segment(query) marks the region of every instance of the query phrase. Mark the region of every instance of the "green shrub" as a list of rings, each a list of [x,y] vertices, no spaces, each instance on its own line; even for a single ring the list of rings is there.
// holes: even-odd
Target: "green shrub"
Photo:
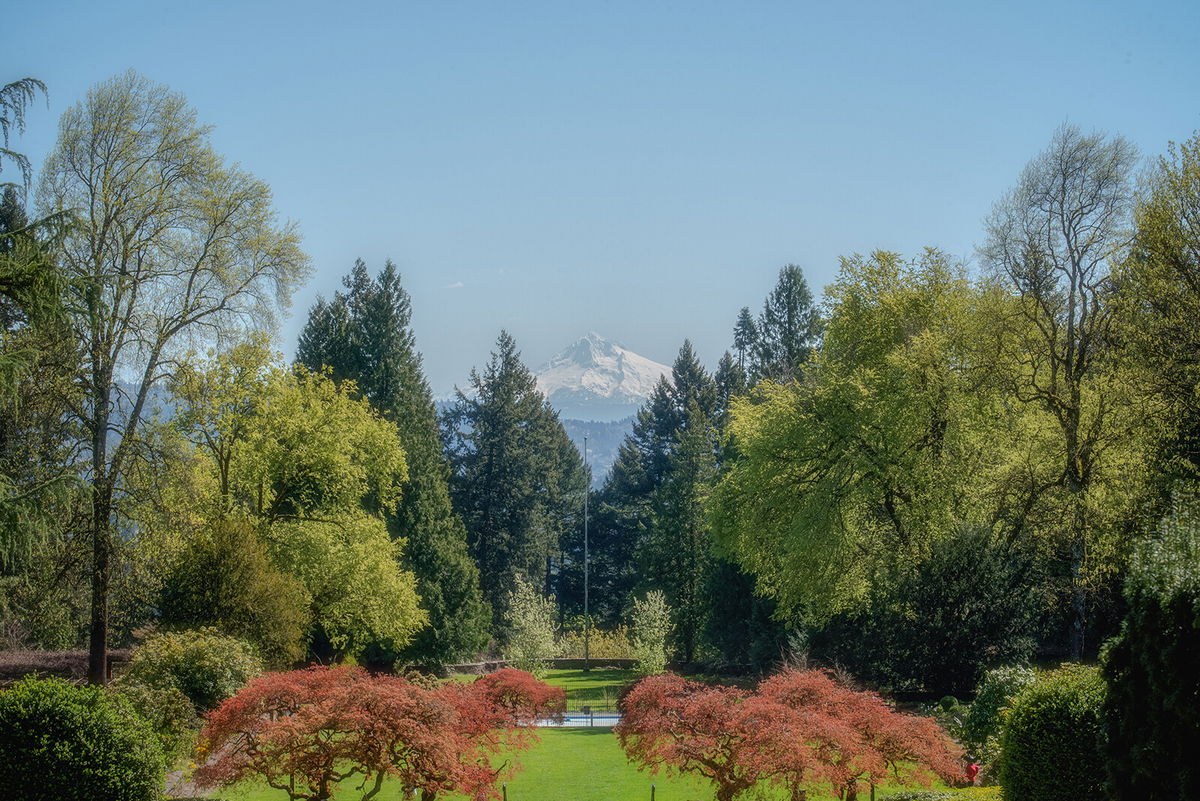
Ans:
[[[150,636],[134,652],[124,681],[162,690],[177,689],[189,699],[198,713],[202,714],[214,708],[223,700],[232,696],[252,678],[262,672],[261,662],[247,643],[206,627],[190,631],[162,633]]]
[[[26,678],[0,695],[0,797],[23,801],[144,801],[160,798],[165,766],[161,748],[149,725],[136,714],[125,700],[98,687],[76,686],[60,679]]]
[[[1015,697],[1005,722],[1001,742],[1003,757],[999,768],[1004,801],[1073,801],[1100,796],[1104,778],[1102,719],[1105,687],[1097,668],[1074,665],[1045,674]]]
[[[983,676],[976,690],[976,695],[964,720],[961,732],[963,744],[982,765],[993,765],[1000,756],[999,742],[1005,713],[1016,695],[1036,680],[1036,672],[1029,666],[1008,666],[989,670]]]
[[[618,625],[612,628],[592,628],[588,634],[587,651],[592,660],[633,658],[633,647],[626,627]],[[558,655],[563,658],[583,658],[585,649],[582,615],[577,625],[564,630],[558,640]]]
[[[201,722],[191,701],[176,687],[154,687],[125,680],[121,680],[110,685],[110,690],[126,699],[130,705],[151,727],[157,735],[169,765],[191,754],[196,736],[199,732]]]
[[[186,548],[165,581],[160,605],[162,623],[169,628],[190,628],[212,626],[225,633],[253,643],[271,666],[288,667],[305,656],[303,642],[310,620],[308,595],[299,580],[280,571],[271,562],[266,548],[251,525],[243,521],[226,520],[213,523],[198,532]]]
[[[1200,685],[1200,535],[1200,501],[1181,497],[1157,530],[1136,546],[1124,587],[1129,610],[1120,633],[1105,651],[1103,671],[1109,688],[1106,705],[1107,761],[1110,789],[1114,797],[1161,801],[1200,798]]]
[[[970,711],[969,705],[962,704],[953,696],[945,696],[938,703],[925,708],[921,713],[934,717],[938,723],[952,739],[961,744],[965,743],[964,728],[964,723]]]

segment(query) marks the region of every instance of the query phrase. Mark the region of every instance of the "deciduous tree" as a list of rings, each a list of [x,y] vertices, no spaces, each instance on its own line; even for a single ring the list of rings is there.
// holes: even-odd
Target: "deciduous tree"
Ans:
[[[513,578],[513,586],[506,604],[506,626],[503,650],[505,658],[521,670],[539,675],[545,672],[549,658],[554,656],[556,648],[554,599],[544,596],[532,585],[519,575]]]
[[[728,687],[708,686],[669,674],[643,678],[622,701],[623,719],[615,731],[626,753],[643,768],[701,775],[714,782],[718,801],[729,801],[761,784],[786,787],[794,799],[803,799],[808,789],[831,788],[838,799],[854,801],[860,782],[871,786],[891,778],[901,783],[928,784],[934,773],[951,780],[959,777],[958,750],[932,720],[897,714],[875,695],[844,688],[820,671],[788,671],[765,680],[755,693]]]
[[[975,309],[986,315],[985,297],[944,254],[931,250],[911,262],[886,251],[844,259],[838,279],[827,289],[829,307],[822,353],[808,368],[803,382],[761,382],[750,399],[734,400],[725,440],[736,448],[736,457],[725,461],[710,507],[717,542],[757,579],[759,590],[778,600],[782,614],[793,616],[803,607],[809,620],[820,620],[842,608],[856,606],[879,577],[916,566],[927,556],[931,543],[945,536],[958,522],[976,519],[987,525],[1007,520],[1012,502],[1008,491],[1009,468],[1007,442],[1017,428],[987,378]],[[1037,485],[1038,474],[1024,472],[1011,482]]]
[[[666,668],[668,643],[671,633],[671,611],[662,592],[653,590],[646,593],[644,598],[635,598],[632,605],[630,631],[639,673],[644,676],[662,673]]]
[[[231,785],[252,777],[288,794],[293,801],[324,801],[352,786],[362,801],[376,797],[389,775],[404,787],[421,791],[422,801],[431,801],[443,792],[456,792],[476,798],[498,798],[495,782],[505,769],[491,764],[499,751],[519,750],[533,743],[532,726],[561,708],[563,693],[520,671],[504,670],[468,684],[452,683],[428,690],[399,677],[373,676],[358,668],[313,668],[261,676],[212,713],[200,738],[208,758],[195,774],[202,786]]]
[[[402,648],[427,619],[419,605],[414,576],[400,565],[403,541],[389,537],[384,519],[394,510],[408,469],[396,427],[381,418],[364,399],[354,399],[352,382],[337,384],[325,373],[285,367],[259,342],[250,341],[180,372],[172,384],[180,403],[171,426],[185,436],[208,461],[218,496],[207,503],[213,515],[248,518],[256,525],[275,565],[303,584],[314,629],[312,645],[323,657],[341,657],[375,643]]]
[[[66,310],[83,353],[79,380],[85,397],[77,416],[86,431],[87,473],[92,492],[91,532],[93,541],[92,602],[89,680],[100,683],[105,680],[112,537],[122,481],[152,393],[187,347],[265,318],[286,301],[308,267],[294,227],[278,225],[267,185],[222,161],[182,96],[131,71],[99,85],[62,116],[58,141],[46,163],[38,196],[44,213],[78,210],[78,220],[55,255],[67,279]]]
[[[1088,495],[1103,471],[1105,451],[1114,438],[1113,414],[1115,405],[1101,379],[1110,366],[1105,364],[1105,347],[1113,318],[1111,268],[1128,253],[1133,195],[1129,179],[1138,154],[1132,144],[1120,137],[1109,138],[1065,125],[1055,132],[1048,148],[1027,165],[1017,185],[996,206],[987,222],[988,238],[981,252],[984,263],[1021,297],[1017,308],[1024,322],[1017,330],[1015,358],[1023,370],[1014,392],[1020,401],[1039,406],[1052,416],[1058,428],[1060,461],[1058,483],[1066,495],[1064,535],[1072,573],[1072,622],[1068,648],[1076,661],[1083,655],[1089,551],[1094,549]]]

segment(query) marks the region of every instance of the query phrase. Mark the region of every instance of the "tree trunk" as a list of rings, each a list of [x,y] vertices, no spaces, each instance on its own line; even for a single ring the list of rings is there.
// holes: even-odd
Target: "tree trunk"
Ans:
[[[1069,651],[1070,659],[1075,662],[1081,661],[1083,657],[1085,641],[1084,637],[1086,620],[1086,597],[1082,577],[1084,554],[1084,550],[1080,531],[1072,545],[1071,579],[1072,583],[1072,618],[1070,634]]]
[[[108,607],[111,549],[111,517],[113,493],[113,479],[107,463],[110,388],[111,384],[108,374],[98,363],[93,362],[93,417],[91,421],[92,503],[91,528],[93,544],[92,587],[88,667],[88,683],[101,686],[107,682],[107,654],[109,611]]]
[[[1066,481],[1072,506],[1071,513],[1070,567],[1071,573],[1071,623],[1068,646],[1069,658],[1078,663],[1083,657],[1086,616],[1085,593],[1083,574],[1087,520],[1084,495],[1086,488],[1088,472],[1084,464],[1084,450],[1080,442],[1079,390],[1076,386],[1072,393],[1072,404],[1066,416],[1066,438],[1067,450]]]
[[[91,607],[91,622],[87,679],[90,684],[103,686],[107,681],[108,603],[110,572],[111,538],[110,524],[111,500],[112,490],[102,482],[93,486],[92,509],[93,563]]]

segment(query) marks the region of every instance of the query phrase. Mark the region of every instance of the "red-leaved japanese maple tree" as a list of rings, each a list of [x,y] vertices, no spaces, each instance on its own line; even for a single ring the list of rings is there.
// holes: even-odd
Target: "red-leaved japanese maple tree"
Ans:
[[[353,787],[363,801],[376,797],[388,776],[430,801],[443,791],[456,791],[477,799],[494,797],[497,772],[490,762],[499,742],[519,747],[543,709],[549,715],[560,692],[519,671],[486,682],[426,689],[399,677],[372,676],[360,669],[319,667],[260,676],[208,715],[201,739],[207,757],[194,776],[200,786],[231,785],[252,777],[287,793],[293,801],[327,801],[335,790]],[[496,687],[504,688],[504,698],[498,700]],[[521,736],[506,739],[508,730]],[[512,699],[525,699],[524,707]]]
[[[949,782],[962,779],[962,752],[932,718],[897,713],[876,693],[857,691],[839,684],[825,671],[786,670],[765,680],[758,687],[758,696],[787,708],[802,719],[835,721],[850,732],[852,736],[824,737],[817,734],[810,744],[817,749],[822,767],[819,774],[823,782],[832,786],[835,796],[844,801],[855,801],[860,783],[872,786],[891,779],[902,784],[916,784],[927,787],[935,775]]]
[[[701,684],[668,674],[650,677],[639,682],[626,696],[622,705],[623,719],[615,731],[628,756],[645,769],[702,775],[715,783],[717,801],[729,801],[760,783],[786,787],[794,799],[804,799],[808,791],[822,789],[845,801],[856,798],[857,782],[877,783],[889,776],[928,785],[931,770],[950,779],[958,776],[957,749],[932,721],[895,713],[878,696],[841,687],[826,674],[816,671],[786,671],[762,683],[757,692]]]

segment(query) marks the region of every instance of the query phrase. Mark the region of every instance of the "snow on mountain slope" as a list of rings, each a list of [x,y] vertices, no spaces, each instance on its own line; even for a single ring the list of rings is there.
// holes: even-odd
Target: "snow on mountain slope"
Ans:
[[[560,417],[582,420],[615,421],[632,415],[650,396],[661,377],[671,378],[670,368],[633,352],[592,332],[588,334],[553,357],[535,373],[539,388],[560,413]]]

